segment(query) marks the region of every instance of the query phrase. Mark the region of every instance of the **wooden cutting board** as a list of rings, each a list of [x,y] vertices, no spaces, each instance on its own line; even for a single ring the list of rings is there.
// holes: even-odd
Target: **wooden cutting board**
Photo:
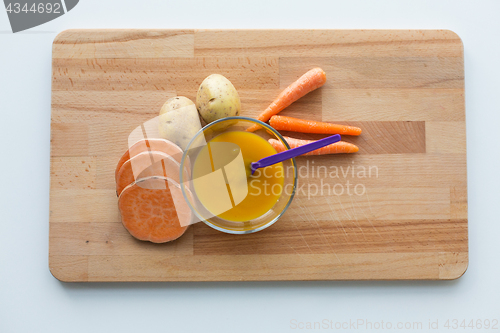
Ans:
[[[49,266],[53,275],[63,281],[196,281],[393,279],[453,279],[461,276],[468,266],[468,232],[463,48],[459,37],[451,31],[333,30],[67,30],[57,36],[53,45],[52,82],[50,224]],[[114,171],[117,161],[127,148],[127,138],[132,129],[157,115],[165,100],[178,94],[194,99],[199,85],[208,74],[221,73],[231,80],[241,95],[242,115],[255,117],[287,86],[305,72],[318,65],[327,72],[327,83],[283,111],[283,115],[356,125],[364,130],[360,137],[343,137],[361,148],[357,154],[298,158],[299,176],[298,192],[286,214],[270,228],[251,235],[231,235],[218,232],[201,223],[192,226],[183,237],[171,243],[160,245],[134,240],[121,225],[115,192]],[[318,138],[322,135],[294,135],[303,138]]]

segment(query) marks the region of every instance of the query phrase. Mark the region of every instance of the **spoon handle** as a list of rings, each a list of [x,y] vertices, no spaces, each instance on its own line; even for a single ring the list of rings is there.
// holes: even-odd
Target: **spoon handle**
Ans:
[[[256,162],[251,163],[251,173],[253,174],[256,169],[266,167],[283,161],[291,158],[305,154],[312,151],[334,143],[340,141],[342,137],[338,134],[330,136],[305,145],[284,151],[264,158]]]

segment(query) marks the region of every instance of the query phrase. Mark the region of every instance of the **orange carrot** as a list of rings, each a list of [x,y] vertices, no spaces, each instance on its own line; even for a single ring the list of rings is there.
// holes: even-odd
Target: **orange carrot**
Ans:
[[[293,83],[283,90],[279,96],[268,106],[266,110],[259,115],[258,120],[266,122],[274,115],[275,115],[308,93],[322,86],[326,81],[326,73],[320,68],[315,68],[310,70]],[[246,130],[252,132],[260,128],[258,125],[254,125]]]
[[[356,153],[359,149],[356,145],[343,141],[337,142],[302,155],[302,156],[321,155],[329,154],[348,153]],[[312,142],[315,140],[302,140],[294,138],[288,137],[283,137],[292,149]],[[282,142],[276,139],[269,139],[268,142],[275,148],[278,153],[286,150],[286,149]]]
[[[353,135],[357,136],[361,133],[361,129],[357,127],[322,122],[310,120],[306,120],[283,116],[276,115],[271,117],[270,121],[270,125],[277,130],[282,130],[306,133],[332,134]]]

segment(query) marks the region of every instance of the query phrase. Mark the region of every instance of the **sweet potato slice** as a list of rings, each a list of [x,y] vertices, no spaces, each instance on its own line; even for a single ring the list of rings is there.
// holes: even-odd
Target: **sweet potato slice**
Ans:
[[[126,161],[142,152],[151,151],[157,151],[162,152],[173,157],[180,164],[183,152],[181,148],[172,142],[164,139],[152,138],[154,139],[144,139],[140,140],[131,146],[124,154],[120,159],[117,165],[115,172],[115,180],[117,180],[119,171],[122,166]]]
[[[191,211],[187,204],[184,200],[178,200],[182,195],[180,185],[167,178],[159,177],[146,177],[138,180],[124,189],[119,198],[119,207],[122,219],[122,223],[132,236],[140,240],[149,241],[155,243],[162,243],[172,241],[182,236],[187,229],[191,216]],[[178,198],[177,199],[174,206],[174,198]],[[185,192],[191,195],[189,191]]]
[[[141,152],[134,156],[123,164],[118,172],[116,180],[116,190],[118,197],[125,187],[133,183],[137,179],[152,176],[157,176],[169,178],[179,183],[179,174],[180,166],[178,162],[174,160],[171,156],[161,152],[155,151],[151,151],[149,152]]]

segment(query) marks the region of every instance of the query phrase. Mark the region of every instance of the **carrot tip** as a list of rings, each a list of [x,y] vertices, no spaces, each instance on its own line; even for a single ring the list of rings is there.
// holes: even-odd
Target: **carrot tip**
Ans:
[[[247,132],[253,132],[261,128],[260,127],[260,126],[256,124],[253,125],[246,129]]]

